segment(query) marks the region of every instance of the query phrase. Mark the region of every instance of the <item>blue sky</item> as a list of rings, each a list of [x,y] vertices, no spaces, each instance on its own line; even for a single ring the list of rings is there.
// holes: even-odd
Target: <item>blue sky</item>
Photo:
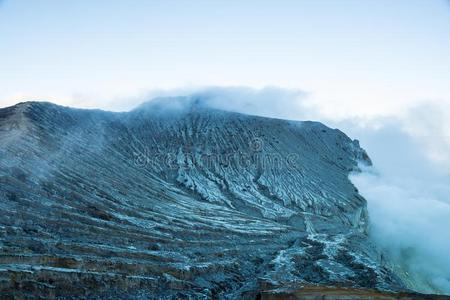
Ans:
[[[5,0],[0,5],[0,106],[6,106],[22,100],[43,99],[76,106],[115,109],[126,109],[125,99],[141,96],[150,90],[205,86],[247,86],[259,88],[267,85],[304,90],[330,114],[342,115],[351,114],[364,116],[398,111],[407,106],[426,101],[448,101],[450,96],[450,4],[444,0],[386,0],[232,1],[133,1]]]

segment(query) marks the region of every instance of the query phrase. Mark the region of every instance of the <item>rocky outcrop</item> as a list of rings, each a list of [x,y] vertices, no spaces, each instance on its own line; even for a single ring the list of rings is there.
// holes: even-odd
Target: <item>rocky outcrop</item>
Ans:
[[[405,289],[400,279],[393,273],[380,252],[367,238],[368,218],[365,201],[348,179],[348,173],[358,170],[358,162],[371,163],[365,151],[343,133],[316,122],[296,122],[245,115],[212,109],[197,99],[177,99],[153,101],[127,113],[116,113],[68,108],[46,103],[31,102],[0,110],[0,277],[0,294],[6,297],[81,298],[116,299],[205,298],[256,298],[266,286],[282,286],[294,283],[396,291]]]
[[[282,288],[264,291],[259,296],[261,300],[280,300],[284,299],[297,300],[320,300],[324,299],[331,300],[371,300],[375,299],[380,300],[446,300],[450,297],[435,295],[427,295],[410,292],[391,292],[368,289],[318,286],[303,286],[295,288],[291,287],[287,288]]]

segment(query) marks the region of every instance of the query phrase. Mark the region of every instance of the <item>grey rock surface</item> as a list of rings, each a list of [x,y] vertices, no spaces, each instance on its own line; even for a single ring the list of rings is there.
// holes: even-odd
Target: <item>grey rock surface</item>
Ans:
[[[342,132],[316,122],[297,122],[252,116],[212,109],[197,99],[176,98],[150,102],[126,113],[74,109],[41,102],[28,102],[0,110],[0,294],[6,297],[19,297],[117,299],[215,299],[255,298],[262,289],[294,283],[397,291],[406,289],[367,236],[368,216],[365,202],[348,178],[349,172],[358,171],[358,162],[372,163],[364,150]]]

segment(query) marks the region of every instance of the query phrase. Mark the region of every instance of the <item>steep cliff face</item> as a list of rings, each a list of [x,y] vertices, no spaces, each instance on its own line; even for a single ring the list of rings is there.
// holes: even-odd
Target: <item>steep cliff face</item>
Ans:
[[[348,179],[349,172],[357,171],[358,160],[371,164],[366,153],[342,132],[315,122],[296,122],[245,115],[212,109],[196,99],[178,99],[151,102],[127,113],[72,109],[46,103],[22,103],[0,111],[0,295],[38,295],[46,297],[155,298],[169,297],[214,298],[254,298],[261,290],[294,283],[388,290],[403,290],[403,285],[384,263],[383,256],[366,236],[368,219],[365,201]]]

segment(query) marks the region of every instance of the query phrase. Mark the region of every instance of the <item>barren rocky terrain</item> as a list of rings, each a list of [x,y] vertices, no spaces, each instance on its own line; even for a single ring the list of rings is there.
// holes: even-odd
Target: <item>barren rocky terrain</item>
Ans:
[[[368,238],[368,216],[365,202],[348,178],[349,172],[358,172],[358,163],[371,164],[370,159],[358,143],[340,131],[316,122],[296,122],[245,115],[209,108],[197,99],[169,99],[170,106],[156,100],[124,113],[74,109],[41,102],[28,102],[0,110],[0,293],[2,299],[53,299],[240,299],[278,299],[271,290],[291,285],[334,286],[382,291],[407,291],[405,275],[394,272],[388,260]]]

